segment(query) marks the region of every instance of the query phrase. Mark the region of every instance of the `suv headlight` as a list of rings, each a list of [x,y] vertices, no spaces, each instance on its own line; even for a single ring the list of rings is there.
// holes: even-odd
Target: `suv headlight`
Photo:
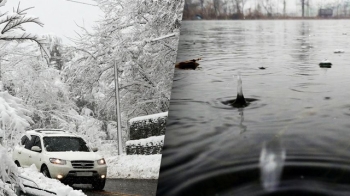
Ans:
[[[51,163],[55,164],[64,165],[66,164],[66,160],[64,160],[56,158],[51,158],[49,159]]]
[[[97,164],[100,165],[105,165],[106,163],[104,158],[97,160]]]

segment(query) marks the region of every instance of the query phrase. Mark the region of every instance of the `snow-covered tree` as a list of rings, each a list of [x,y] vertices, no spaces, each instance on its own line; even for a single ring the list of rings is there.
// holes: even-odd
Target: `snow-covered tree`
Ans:
[[[30,126],[29,122],[32,122],[31,118],[27,115],[31,112],[25,108],[21,103],[20,99],[12,96],[6,91],[2,91],[4,92],[0,92],[0,130],[4,135],[3,139],[8,139],[10,140],[5,142],[13,144],[12,143],[13,139],[18,139],[14,141],[18,141],[19,137],[18,138],[19,135],[24,133],[25,129],[26,128]]]
[[[31,23],[42,26],[43,25],[38,18],[27,14],[26,11],[32,8],[22,9],[20,8],[20,4],[18,4],[18,8],[14,8],[12,12],[4,12],[0,9],[0,48],[1,50],[0,73],[0,129],[4,132],[4,136],[5,144],[9,143],[11,147],[15,137],[24,132],[25,128],[30,126],[32,119],[27,115],[31,113],[22,103],[22,100],[12,95],[5,89],[2,81],[3,77],[4,69],[6,66],[3,62],[8,56],[13,56],[10,52],[9,47],[14,46],[13,42],[22,43],[29,40],[38,44],[40,51],[49,56],[46,45],[49,43],[46,38],[42,38],[38,35],[26,32],[23,26],[24,24]],[[14,67],[22,62],[23,58],[11,61],[7,61],[10,66]],[[0,1],[0,8],[4,6],[7,0]],[[14,83],[8,83],[9,80],[5,80],[9,87]],[[17,71],[24,70],[22,66]],[[18,74],[15,70],[14,74]]]
[[[18,179],[18,172],[17,167],[9,156],[8,156],[6,148],[2,145],[7,144],[13,145],[14,139],[18,139],[19,134],[23,133],[26,127],[28,127],[32,121],[28,115],[29,111],[21,104],[21,99],[15,97],[8,93],[4,88],[1,76],[0,79],[0,161],[0,195],[15,195],[9,184],[5,183],[6,182],[23,186]],[[1,51],[0,60],[0,65],[2,64],[3,58],[7,53],[6,46],[8,46],[11,41],[23,42],[25,40],[29,40],[38,43],[41,49],[42,40],[36,35],[25,32],[22,25],[26,23],[35,23],[39,25],[43,25],[37,18],[26,15],[25,11],[29,9],[22,9],[18,6],[12,13],[0,11],[0,47]],[[5,5],[7,0],[2,0],[0,3],[0,8]],[[0,67],[0,77],[1,75],[2,67]]]
[[[93,33],[87,31],[76,40],[76,46],[71,51],[75,53],[74,59],[65,67],[66,81],[70,84],[75,95],[83,106],[87,106],[94,111],[97,118],[107,120],[115,119],[114,61],[118,66],[118,73],[120,80],[119,86],[121,99],[122,120],[125,127],[127,120],[133,117],[167,111],[169,102],[174,67],[176,56],[180,24],[182,16],[183,0],[166,0],[162,1],[152,0],[137,0],[133,1],[123,0],[118,1],[108,0],[96,0],[100,7],[105,12],[105,18],[99,22]]]
[[[59,68],[62,66],[62,59],[58,58],[58,51],[62,45],[62,40],[53,34],[37,35],[39,34],[28,33],[22,25],[31,23],[44,26],[37,17],[31,16],[25,12],[32,8],[21,9],[19,3],[18,7],[13,9],[13,12],[0,12],[0,48],[1,52],[0,59],[0,81],[3,81],[4,89],[9,91],[12,95],[22,98],[25,105],[32,111],[32,116],[35,123],[34,127],[44,127],[48,125],[56,127],[61,123],[58,122],[67,120],[66,112],[73,107],[73,103],[69,97],[69,90],[61,80]]]
[[[76,118],[73,119],[75,120],[65,121],[68,123],[61,123],[61,127],[72,132],[75,132],[82,136],[87,142],[95,147],[100,146],[101,142],[101,139],[105,139],[106,137],[106,133],[103,129],[102,131],[103,123],[103,122],[95,118],[93,118],[93,112],[89,109],[85,107],[86,108],[83,108],[80,114],[76,111],[72,109],[72,110],[69,111],[69,115]]]
[[[106,138],[106,133],[102,131],[102,122],[92,117],[87,111],[88,109],[80,111],[73,100],[71,95],[69,86],[64,83],[61,78],[61,71],[53,64],[47,64],[46,59],[42,57],[39,51],[30,43],[25,44],[8,44],[6,48],[7,54],[2,64],[2,75],[5,89],[9,91],[13,95],[22,99],[28,110],[32,111],[31,116],[33,120],[31,128],[63,128],[67,130],[75,132],[85,137],[88,141],[93,143],[102,139]],[[50,52],[49,44],[42,47],[47,47]]]
[[[39,35],[26,32],[23,26],[24,24],[33,23],[38,25],[43,26],[43,24],[38,17],[32,16],[25,12],[32,8],[21,9],[18,3],[18,7],[13,9],[13,12],[0,12],[0,31],[1,29],[0,37],[0,41],[18,41],[16,42],[31,41],[36,42],[43,52],[49,55],[48,50],[47,52],[46,48],[42,46],[47,43],[47,40]],[[7,0],[3,0],[0,5],[0,7],[5,5],[6,1]]]
[[[58,128],[61,122],[68,120],[69,116],[67,114],[70,109],[75,108],[75,103],[71,100],[68,86],[62,82],[60,70],[56,69],[53,65],[47,63],[46,59],[41,56],[40,51],[38,51],[32,43],[27,43],[18,45],[16,44],[9,45],[6,47],[7,55],[3,58],[2,65],[2,77],[5,89],[9,91],[13,95],[22,99],[24,103],[32,112],[32,116],[35,124],[32,128],[39,127],[53,127]]]

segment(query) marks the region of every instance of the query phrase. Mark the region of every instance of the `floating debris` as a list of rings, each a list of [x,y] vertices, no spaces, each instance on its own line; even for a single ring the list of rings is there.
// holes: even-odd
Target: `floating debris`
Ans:
[[[334,50],[334,53],[344,53],[345,51],[341,49],[338,49]]]
[[[175,68],[182,69],[186,69],[186,70],[190,69],[195,70],[199,65],[200,64],[196,62],[202,59],[200,58],[197,59],[194,59],[186,61],[180,62],[175,65]]]
[[[319,66],[322,68],[331,68],[332,64],[331,62],[326,59],[322,61],[319,63]]]

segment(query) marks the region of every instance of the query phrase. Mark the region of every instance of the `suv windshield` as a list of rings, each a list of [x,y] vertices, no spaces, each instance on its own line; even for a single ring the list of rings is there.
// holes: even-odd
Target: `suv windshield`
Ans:
[[[51,152],[70,151],[78,151],[89,152],[89,148],[87,147],[85,142],[82,138],[76,137],[44,137],[43,139],[44,145],[47,151]]]

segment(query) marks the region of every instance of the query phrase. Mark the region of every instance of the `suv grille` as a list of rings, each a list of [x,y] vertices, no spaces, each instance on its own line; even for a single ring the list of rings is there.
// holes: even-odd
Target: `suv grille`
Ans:
[[[78,169],[90,169],[94,167],[94,161],[86,161],[81,160],[77,161],[71,161],[73,168]]]

